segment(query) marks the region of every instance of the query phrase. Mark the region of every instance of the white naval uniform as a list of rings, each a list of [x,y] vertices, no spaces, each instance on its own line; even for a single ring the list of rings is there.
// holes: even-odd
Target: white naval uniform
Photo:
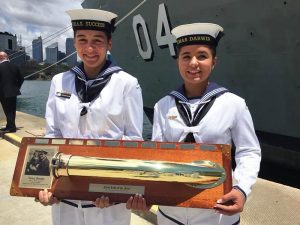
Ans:
[[[236,95],[227,92],[217,97],[213,105],[197,126],[193,127],[187,127],[181,117],[177,109],[174,98],[170,96],[166,96],[156,103],[154,110],[154,116],[152,141],[182,142],[188,133],[193,132],[196,143],[230,144],[234,143],[236,147],[236,152],[235,156],[236,164],[236,168],[233,174],[233,185],[238,187],[244,191],[247,196],[251,192],[251,187],[255,182],[260,168],[261,152],[260,146],[254,130],[252,119],[244,100]],[[159,206],[163,213],[179,221],[184,224],[190,224],[194,225],[198,224],[213,225],[228,225],[236,223],[239,219],[239,214],[228,216],[216,213],[211,209],[203,209],[175,207]],[[158,213],[158,225],[174,225],[175,223],[168,219],[160,213]],[[194,100],[190,102],[192,112],[197,105]]]
[[[88,103],[81,103],[78,97],[75,86],[75,75],[69,71],[57,75],[53,77],[46,108],[46,136],[50,137],[103,139],[142,140],[143,108],[141,89],[136,78],[135,78],[123,71],[113,73],[110,80],[103,89],[98,97]],[[126,209],[125,203],[115,205],[104,209],[96,208],[82,208],[81,205],[91,204],[91,201],[71,201],[80,206],[77,208],[64,203],[54,204],[52,207],[52,219],[54,225],[130,225],[131,211]],[[80,117],[80,113],[83,107],[87,107],[87,113]]]

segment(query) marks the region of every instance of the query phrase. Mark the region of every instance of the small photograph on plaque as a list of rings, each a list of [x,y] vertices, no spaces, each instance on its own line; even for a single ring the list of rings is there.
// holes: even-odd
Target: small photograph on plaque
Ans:
[[[52,176],[50,169],[50,162],[52,158],[58,151],[58,146],[40,145],[39,146],[35,145],[28,145],[26,152],[25,159],[21,174],[20,181],[20,187],[27,188],[48,188],[51,186]]]

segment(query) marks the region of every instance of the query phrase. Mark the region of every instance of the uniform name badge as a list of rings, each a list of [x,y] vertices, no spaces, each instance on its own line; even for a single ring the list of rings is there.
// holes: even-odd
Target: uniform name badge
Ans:
[[[39,190],[47,188],[59,199],[95,200],[103,195],[108,197],[112,203],[127,202],[128,198],[138,193],[144,196],[148,204],[203,208],[212,208],[220,197],[229,192],[232,186],[231,167],[231,146],[227,145],[213,144],[186,143],[114,140],[42,138],[34,138],[28,137],[22,139],[10,191],[11,196],[38,197]]]

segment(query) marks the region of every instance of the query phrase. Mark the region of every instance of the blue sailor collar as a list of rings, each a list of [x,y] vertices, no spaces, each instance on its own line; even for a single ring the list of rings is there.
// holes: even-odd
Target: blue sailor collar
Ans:
[[[207,101],[213,97],[214,96],[218,96],[229,91],[225,88],[220,86],[216,83],[212,82],[210,82],[207,87],[203,95],[198,97],[188,98],[185,94],[185,90],[184,85],[180,86],[177,90],[172,91],[167,95],[169,95],[182,102],[189,102],[189,100],[197,98],[200,99],[200,104]]]
[[[106,62],[102,69],[99,73],[95,79],[88,80],[86,75],[84,71],[84,68],[83,63],[79,64],[78,66],[74,66],[74,67],[69,70],[74,73],[77,77],[79,79],[85,82],[87,86],[91,86],[95,81],[100,81],[104,79],[112,74],[123,70],[122,68],[116,65],[111,61],[110,60],[106,60]]]
[[[108,59],[103,67],[103,68],[99,73],[96,78],[91,80],[87,80],[87,77],[84,72],[83,63],[78,66],[73,67],[70,71],[74,73],[75,75],[75,86],[79,99],[84,103],[90,102],[94,100],[100,94],[102,90],[110,80],[112,74],[124,70],[110,61]]]

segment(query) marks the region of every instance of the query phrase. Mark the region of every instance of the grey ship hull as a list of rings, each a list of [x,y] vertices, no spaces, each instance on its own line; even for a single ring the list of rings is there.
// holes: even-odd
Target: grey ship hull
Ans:
[[[218,59],[217,66],[211,79],[224,86],[245,99],[251,111],[257,133],[261,141],[263,149],[263,155],[268,162],[283,164],[300,172],[299,162],[300,158],[300,39],[300,30],[298,26],[300,19],[300,1],[296,0],[255,0],[251,1],[241,0],[214,0],[210,1],[198,0],[150,0],[146,1],[136,0],[125,1],[117,0],[86,0],[81,5],[86,8],[99,8],[116,12],[119,16],[119,22],[114,37],[112,54],[115,60],[127,71],[138,78],[143,90],[144,105],[148,114],[158,100],[172,90],[177,88],[182,82],[177,70],[176,59],[170,55],[170,46],[158,46],[157,30],[162,36],[169,32],[164,29],[158,29],[158,14],[160,6],[163,2],[170,28],[186,23],[199,22],[210,22],[217,23],[223,26],[225,30],[225,35],[220,44],[218,51]],[[145,52],[152,48],[151,55],[146,61],[140,53],[134,32],[136,28],[140,42],[140,50]],[[141,22],[137,25],[134,21],[145,22],[144,31]],[[149,36],[149,43],[145,42]]]

